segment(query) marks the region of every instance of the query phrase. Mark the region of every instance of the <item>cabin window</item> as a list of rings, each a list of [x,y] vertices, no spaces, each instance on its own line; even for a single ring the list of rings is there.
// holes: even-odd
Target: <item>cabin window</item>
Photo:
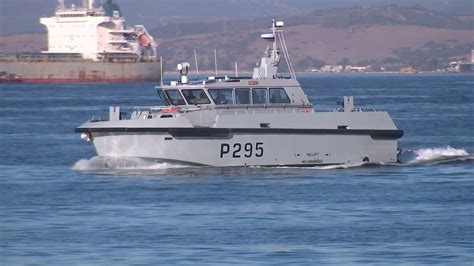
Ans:
[[[167,90],[165,91],[172,105],[184,105],[186,104],[184,100],[178,90]]]
[[[210,94],[213,100],[216,105],[220,105],[233,104],[232,89],[209,89],[208,91]]]
[[[253,104],[266,104],[267,102],[267,89],[263,89],[264,88],[260,89],[252,89],[252,92]]]
[[[235,96],[236,104],[250,104],[250,89],[235,89]]]
[[[191,104],[197,105],[200,104],[209,104],[210,102],[209,98],[206,95],[203,89],[189,89],[185,90],[182,90],[182,92],[188,103]]]
[[[167,106],[171,105],[171,104],[165,93],[164,94],[163,90],[159,89],[158,91],[157,89],[157,92],[160,98],[163,105]]]
[[[288,96],[283,88],[270,88],[269,91],[269,95],[270,103],[281,103],[285,104],[290,103],[290,100]]]

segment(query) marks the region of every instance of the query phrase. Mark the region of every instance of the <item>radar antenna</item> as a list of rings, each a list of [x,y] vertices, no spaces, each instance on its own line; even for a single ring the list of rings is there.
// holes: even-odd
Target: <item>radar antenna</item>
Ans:
[[[262,58],[259,66],[254,69],[253,78],[258,79],[277,78],[278,67],[281,57],[280,50],[277,46],[277,37],[278,37],[281,49],[285,58],[291,78],[295,79],[296,78],[289,54],[285,39],[283,34],[283,30],[284,22],[273,19],[272,22],[272,28],[271,26],[272,33],[262,34],[261,37],[263,39],[272,42],[272,47],[268,46]]]

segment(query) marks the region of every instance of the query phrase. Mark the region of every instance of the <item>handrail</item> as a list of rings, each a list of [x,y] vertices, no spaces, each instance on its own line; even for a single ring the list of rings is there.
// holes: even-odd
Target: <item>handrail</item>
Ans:
[[[311,105],[303,104],[245,104],[241,105],[235,104],[228,104],[226,105],[214,105],[192,106],[184,106],[180,108],[182,112],[194,111],[203,110],[210,110],[214,109],[219,110],[234,110],[257,109],[293,109],[297,108],[304,109],[311,109],[315,108]],[[171,106],[136,106],[132,107],[132,111],[140,111],[144,110],[148,111],[157,112],[161,111],[165,108],[169,108]],[[370,107],[354,107],[351,112],[377,112],[376,108]],[[322,110],[326,111],[337,112],[344,112],[344,107],[336,107],[334,108],[316,108],[316,111],[321,112]]]
[[[375,108],[371,107],[352,107],[354,108],[350,111],[353,112],[377,112],[377,110]],[[345,112],[345,109],[342,107],[338,107],[336,108],[332,108],[333,112]]]

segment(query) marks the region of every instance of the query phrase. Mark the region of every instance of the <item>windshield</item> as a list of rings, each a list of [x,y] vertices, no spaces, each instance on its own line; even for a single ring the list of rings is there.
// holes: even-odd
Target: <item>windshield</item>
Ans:
[[[283,88],[271,88],[269,89],[270,99],[270,103],[290,103],[290,100],[288,96]]]
[[[252,89],[252,93],[253,101],[254,104],[266,104],[267,102],[267,89]]]
[[[236,104],[250,104],[250,89],[235,89],[235,94]]]
[[[209,98],[206,95],[203,89],[190,89],[188,90],[182,90],[182,92],[184,96],[189,104],[209,104],[210,102]]]
[[[209,92],[214,101],[214,103],[218,105],[233,104],[232,89],[208,89]]]
[[[184,105],[186,104],[184,100],[178,90],[166,90],[165,92],[168,97],[170,100],[172,105]]]
[[[163,90],[159,89],[158,91],[157,89],[157,92],[159,96],[159,98],[160,98],[163,105],[167,106],[171,105],[171,104],[165,93],[164,94]]]

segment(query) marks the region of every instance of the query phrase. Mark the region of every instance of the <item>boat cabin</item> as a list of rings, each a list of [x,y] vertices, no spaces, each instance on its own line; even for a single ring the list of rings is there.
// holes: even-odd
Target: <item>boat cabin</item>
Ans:
[[[190,84],[177,84],[157,87],[156,90],[164,106],[225,106],[228,108],[234,106],[247,106],[245,107],[260,106],[276,107],[279,106],[311,106],[309,101],[298,83],[290,79],[282,79],[278,82],[271,82],[263,80],[241,79],[233,79],[225,78],[223,79],[210,80],[211,82],[202,81]]]
[[[254,69],[252,77],[210,77],[204,80],[190,82],[187,76],[190,66],[189,62],[184,62],[177,65],[177,69],[180,73],[180,77],[179,81],[173,81],[168,85],[163,85],[163,81],[156,89],[162,101],[165,106],[190,106],[194,108],[197,106],[219,108],[223,107],[228,108],[249,108],[253,107],[258,108],[262,107],[266,108],[293,107],[311,107],[311,104],[296,78],[293,69],[287,56],[288,53],[283,50],[291,77],[282,76],[278,71],[278,67],[281,57],[281,52],[277,45],[276,37],[281,35],[283,22],[272,21],[272,34],[263,34],[262,38],[272,43],[268,46],[260,62]],[[280,40],[285,48],[284,38],[280,37]]]

